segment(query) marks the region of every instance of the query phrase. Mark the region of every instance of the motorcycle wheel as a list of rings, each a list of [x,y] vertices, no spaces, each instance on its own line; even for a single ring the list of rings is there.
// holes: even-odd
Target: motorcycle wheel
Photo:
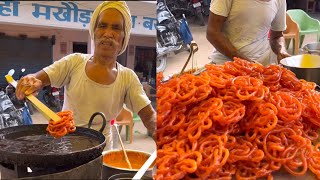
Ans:
[[[46,94],[43,94],[43,99],[46,104],[49,105],[49,98],[50,98],[48,94],[44,93]]]
[[[56,102],[56,112],[60,112],[62,108],[60,102]]]
[[[164,56],[157,57],[157,64],[156,71],[159,72],[164,71],[165,67],[166,67],[167,55],[162,55]]]
[[[201,8],[202,7],[198,7],[196,8],[200,8],[200,9],[196,9],[196,16],[198,17],[199,21],[199,25],[201,26],[205,26],[204,18],[202,13]]]
[[[205,26],[204,18],[202,13],[198,13],[199,20],[200,24],[200,26]]]
[[[30,115],[33,115],[34,113],[34,108],[32,104],[28,101],[26,103],[29,110]]]

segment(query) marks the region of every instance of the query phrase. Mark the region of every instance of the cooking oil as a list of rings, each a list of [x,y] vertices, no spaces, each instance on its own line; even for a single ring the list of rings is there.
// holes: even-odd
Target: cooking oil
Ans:
[[[97,146],[99,143],[97,140],[86,136],[69,134],[61,138],[54,138],[47,134],[43,134],[39,135],[29,135],[16,138],[5,138],[0,141],[0,146],[1,150],[14,153],[33,154],[66,154],[74,152],[81,151]]]
[[[298,67],[305,68],[313,68],[320,67],[320,61],[319,56],[317,56],[309,54],[304,54],[303,56],[302,54],[300,61],[300,66]]]

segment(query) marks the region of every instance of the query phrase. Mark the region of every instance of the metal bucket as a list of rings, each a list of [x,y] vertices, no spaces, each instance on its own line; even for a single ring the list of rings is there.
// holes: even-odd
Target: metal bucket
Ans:
[[[285,58],[280,61],[281,64],[285,67],[294,72],[299,79],[303,79],[307,81],[313,82],[319,85],[320,83],[320,56],[318,55],[308,54],[304,54],[302,55],[298,55]]]

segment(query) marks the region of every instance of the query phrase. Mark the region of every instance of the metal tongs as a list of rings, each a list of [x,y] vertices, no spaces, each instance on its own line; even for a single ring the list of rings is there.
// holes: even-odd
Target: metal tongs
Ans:
[[[185,69],[187,66],[191,58],[192,64],[191,70],[192,74],[197,75],[198,75],[207,69],[204,67],[203,67],[199,69],[198,69],[196,61],[194,61],[194,53],[198,51],[198,46],[196,42],[195,41],[191,41],[190,46],[190,52],[186,62],[185,63],[182,69],[178,75],[179,76],[180,76],[184,73]],[[170,79],[171,79],[172,76],[167,76],[169,77],[164,77],[162,80],[162,82],[166,82]],[[193,64],[196,63],[195,65]]]
[[[195,41],[191,41],[190,48],[190,52],[186,62],[183,67],[180,73],[180,75],[182,75],[186,67],[190,60],[191,58],[192,60],[192,67],[191,71],[195,70],[194,69],[193,67],[194,63],[194,59],[193,61],[194,57],[194,53],[198,51],[198,46],[196,42]]]

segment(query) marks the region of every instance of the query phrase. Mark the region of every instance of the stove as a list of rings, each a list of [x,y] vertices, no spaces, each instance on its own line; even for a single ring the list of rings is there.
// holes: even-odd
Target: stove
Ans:
[[[0,179],[13,179],[22,178],[26,180],[31,179],[40,179],[38,180],[45,179],[101,179],[102,175],[102,155],[97,158],[81,165],[76,167],[52,167],[48,168],[32,167],[24,167],[16,165],[8,164],[0,164]]]

